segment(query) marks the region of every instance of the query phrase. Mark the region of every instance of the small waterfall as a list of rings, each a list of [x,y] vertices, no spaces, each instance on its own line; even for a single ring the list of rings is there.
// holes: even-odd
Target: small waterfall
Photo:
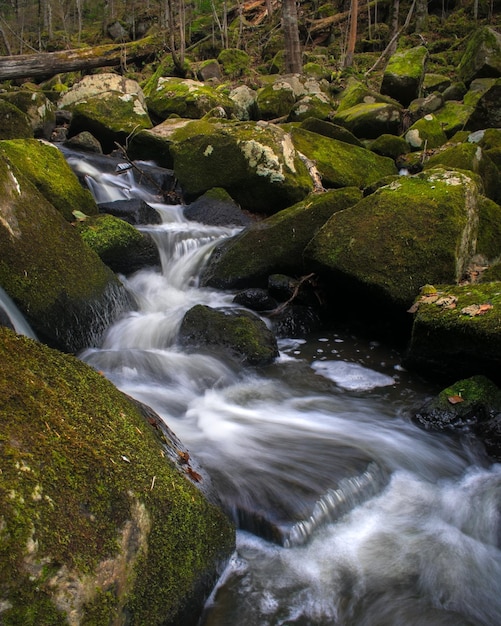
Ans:
[[[347,478],[341,480],[337,489],[329,489],[316,503],[310,517],[295,524],[290,530],[284,541],[285,547],[297,547],[307,542],[317,528],[328,522],[334,522],[367,500],[379,493],[388,481],[388,475],[375,463],[370,463],[366,470],[360,475]]]
[[[0,309],[4,311],[14,330],[19,334],[21,334],[33,339],[38,340],[34,332],[29,325],[22,314],[7,293],[0,286]]]

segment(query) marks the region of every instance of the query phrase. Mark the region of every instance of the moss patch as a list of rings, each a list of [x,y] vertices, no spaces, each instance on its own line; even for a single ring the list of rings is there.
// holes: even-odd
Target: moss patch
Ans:
[[[109,382],[80,361],[0,328],[0,357],[2,362],[0,424],[0,496],[1,506],[0,561],[0,590],[5,609],[1,620],[7,625],[68,624],[67,614],[72,606],[84,624],[125,623],[126,612],[139,624],[165,624],[175,617],[200,574],[214,570],[216,562],[230,554],[234,536],[228,521],[168,460],[158,436],[145,422],[134,405]]]
[[[13,140],[0,142],[0,155],[7,159],[11,167],[28,178],[48,201],[70,222],[74,221],[73,211],[77,210],[89,215],[98,214],[98,208],[89,190],[83,189],[77,178],[67,163],[61,152],[55,147],[45,142],[33,139],[17,139]]]
[[[33,130],[28,116],[18,108],[12,104],[1,98],[0,99],[0,140],[19,138],[29,138],[33,137]]]

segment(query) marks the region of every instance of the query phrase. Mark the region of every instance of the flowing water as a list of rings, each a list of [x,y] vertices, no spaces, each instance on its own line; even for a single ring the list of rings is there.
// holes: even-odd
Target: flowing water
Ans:
[[[334,331],[299,339],[282,339],[278,362],[264,369],[249,369],[206,352],[184,351],[176,341],[183,314],[197,302],[214,307],[232,307],[233,294],[198,287],[199,272],[216,242],[237,232],[233,229],[208,226],[184,220],[182,207],[157,204],[148,198],[162,216],[162,225],[140,227],[152,235],[161,253],[162,269],[145,269],[123,280],[138,306],[110,328],[100,346],[87,349],[80,357],[111,379],[119,388],[154,408],[206,470],[228,511],[238,522],[237,550],[207,604],[202,626],[316,626],[501,625],[501,571],[500,530],[501,466],[489,464],[473,442],[424,432],[413,425],[408,415],[436,390],[414,378],[400,366],[399,354],[381,345]],[[139,193],[129,174],[101,176],[93,170],[91,186],[97,198],[118,199]]]

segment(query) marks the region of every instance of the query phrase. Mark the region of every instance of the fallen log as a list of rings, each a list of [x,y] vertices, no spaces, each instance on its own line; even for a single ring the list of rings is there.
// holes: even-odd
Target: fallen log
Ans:
[[[136,62],[150,58],[165,49],[165,44],[163,39],[157,36],[150,36],[137,41],[117,44],[110,44],[78,49],[45,53],[10,56],[0,56],[0,81],[19,78],[30,78],[47,79],[59,73],[92,69],[103,67],[121,67],[125,69],[127,63]]]

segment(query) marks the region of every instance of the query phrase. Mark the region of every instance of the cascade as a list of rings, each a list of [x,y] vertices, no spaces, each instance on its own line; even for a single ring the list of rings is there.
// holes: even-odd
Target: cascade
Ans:
[[[194,304],[233,308],[233,294],[199,287],[198,276],[215,243],[238,232],[233,227],[214,227],[186,220],[181,205],[169,206],[122,175],[101,173],[79,162],[96,198],[143,198],[159,212],[161,224],[139,226],[152,235],[160,251],[161,267],[121,277],[138,306],[108,329],[101,346],[84,351],[80,357],[112,380],[120,389],[152,407],[184,443],[210,476],[225,506],[239,524],[237,550],[207,604],[201,626],[272,626],[297,624],[304,626],[491,625],[501,623],[501,559],[500,540],[501,466],[487,464],[466,441],[426,433],[412,424],[408,414],[431,393],[430,388],[401,368],[399,355],[375,342],[367,342],[338,331],[280,340],[280,357],[268,369],[254,370],[203,351],[185,351],[176,340],[183,314]]]

